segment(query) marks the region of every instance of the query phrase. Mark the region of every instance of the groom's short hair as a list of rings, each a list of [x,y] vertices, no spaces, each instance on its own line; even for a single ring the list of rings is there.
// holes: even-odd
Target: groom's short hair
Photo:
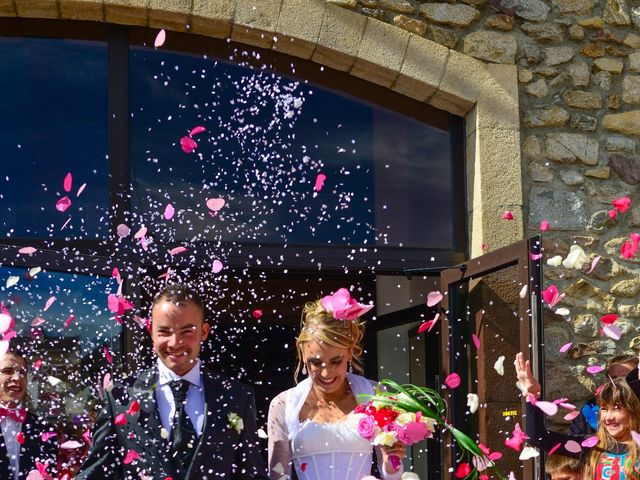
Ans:
[[[206,310],[201,296],[194,289],[182,284],[170,284],[161,290],[155,297],[152,306],[152,310],[160,301],[166,301],[178,305],[189,302],[193,303],[197,307],[201,310],[204,322]]]

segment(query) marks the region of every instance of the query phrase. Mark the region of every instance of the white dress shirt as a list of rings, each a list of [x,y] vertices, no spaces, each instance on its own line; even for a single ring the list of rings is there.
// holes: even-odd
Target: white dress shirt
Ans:
[[[157,363],[159,375],[156,391],[156,396],[160,418],[163,428],[170,434],[172,429],[174,416],[176,411],[175,404],[172,391],[169,384],[173,381],[183,379],[191,383],[187,392],[185,410],[194,427],[197,437],[201,436],[205,417],[205,402],[200,360],[198,360],[194,366],[188,373],[183,376],[179,376],[164,365],[160,359],[157,359]]]
[[[0,427],[10,462],[13,472],[13,480],[18,480],[19,476],[19,467],[20,445],[15,436],[22,430],[22,423],[6,416],[5,418],[0,419]],[[17,408],[10,408],[9,410],[17,411],[20,406]]]

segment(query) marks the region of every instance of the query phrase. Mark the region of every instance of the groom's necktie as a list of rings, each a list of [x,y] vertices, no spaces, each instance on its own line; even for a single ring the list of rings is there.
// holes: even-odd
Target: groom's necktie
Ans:
[[[174,399],[175,409],[171,437],[171,450],[176,462],[179,478],[183,478],[186,474],[192,459],[196,444],[196,434],[192,423],[185,410],[187,392],[191,383],[186,380],[174,380],[170,384]]]

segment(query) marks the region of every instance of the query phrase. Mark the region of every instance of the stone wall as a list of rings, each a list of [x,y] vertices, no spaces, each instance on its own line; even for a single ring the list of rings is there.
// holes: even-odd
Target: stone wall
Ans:
[[[610,355],[640,348],[640,277],[639,256],[626,260],[620,254],[620,246],[640,224],[640,208],[636,191],[640,178],[640,159],[637,155],[637,136],[640,132],[640,0],[469,0],[442,2],[407,0],[327,0],[333,3],[381,20],[486,62],[517,65],[518,71],[526,234],[539,233],[539,223],[546,219],[551,227],[545,234],[545,260],[556,255],[566,256],[572,244],[583,247],[588,259],[581,268],[545,265],[545,285],[554,284],[567,295],[556,307],[567,307],[569,315],[546,314],[547,389],[549,397],[568,396],[573,400],[587,397],[602,377],[586,373],[585,366],[604,363]],[[618,313],[622,338],[616,341],[601,334],[600,316],[608,313]],[[632,202],[630,210],[611,219],[612,199],[630,195]],[[559,347],[573,341],[573,347],[566,353],[558,353]],[[596,267],[589,273],[594,257],[601,257]]]

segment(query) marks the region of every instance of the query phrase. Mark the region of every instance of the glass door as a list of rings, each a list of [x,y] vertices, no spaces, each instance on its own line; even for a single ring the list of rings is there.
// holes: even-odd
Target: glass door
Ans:
[[[380,379],[390,378],[402,384],[409,383],[428,386],[442,392],[448,403],[449,421],[479,442],[504,455],[496,464],[506,474],[513,470],[517,478],[528,480],[544,478],[541,459],[519,462],[518,454],[504,446],[504,440],[512,435],[516,422],[524,429],[524,403],[515,385],[514,356],[520,350],[532,360],[534,372],[542,381],[543,350],[542,323],[540,316],[541,269],[536,256],[540,249],[540,237],[535,237],[468,261],[440,273],[440,290],[444,297],[440,304],[430,308],[424,304],[380,316],[371,325],[366,335],[368,377]],[[430,439],[409,449],[405,467],[417,473],[421,479],[450,479],[455,471],[457,454],[447,434]],[[452,391],[444,386],[444,379],[453,371],[461,377],[461,385]],[[442,315],[431,331],[418,333],[418,328],[423,322],[433,319],[438,311]],[[480,407],[474,414],[469,411],[467,396],[470,392],[479,396]]]
[[[441,275],[441,290],[444,296],[441,305],[444,312],[441,324],[441,379],[454,372],[460,376],[461,384],[458,388],[445,390],[452,423],[491,449],[500,451],[504,456],[496,463],[505,474],[513,470],[517,478],[532,479],[544,478],[540,458],[522,463],[518,458],[519,453],[504,447],[504,440],[512,434],[517,423],[524,429],[524,401],[515,385],[514,356],[521,351],[532,360],[535,375],[542,380],[543,351],[542,326],[540,315],[541,270],[538,256],[540,249],[540,237],[535,237],[470,260],[455,268],[444,270]],[[443,452],[444,471],[457,467],[455,448],[445,448]],[[480,406],[473,414],[467,405],[467,394],[478,394]],[[443,444],[450,444],[446,437]]]

